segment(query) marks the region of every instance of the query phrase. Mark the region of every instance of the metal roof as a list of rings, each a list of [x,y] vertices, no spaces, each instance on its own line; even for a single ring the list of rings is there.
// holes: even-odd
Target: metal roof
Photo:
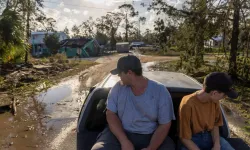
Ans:
[[[195,90],[200,90],[202,87],[202,85],[196,80],[182,73],[173,72],[161,71],[150,71],[148,72],[143,72],[143,75],[149,79],[159,82],[166,86],[170,91],[175,92],[181,91],[182,92],[191,92]],[[117,75],[109,75],[103,82],[100,86],[105,88],[109,88],[114,86],[120,79]]]
[[[116,43],[116,45],[128,45],[130,43],[128,42],[123,42],[119,43]]]

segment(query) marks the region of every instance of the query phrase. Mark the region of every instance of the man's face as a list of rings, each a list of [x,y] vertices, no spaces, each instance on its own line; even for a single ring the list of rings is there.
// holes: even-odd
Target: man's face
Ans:
[[[211,91],[210,93],[211,99],[213,102],[217,102],[222,99],[226,98],[226,94],[222,92],[221,92],[214,90],[216,91]]]
[[[129,80],[130,82],[129,77],[128,73],[121,72],[117,75],[119,76],[121,80],[123,85],[130,85],[130,84]]]

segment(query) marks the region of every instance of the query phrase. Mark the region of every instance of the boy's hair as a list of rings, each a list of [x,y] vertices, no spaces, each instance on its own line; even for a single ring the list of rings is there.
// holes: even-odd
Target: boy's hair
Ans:
[[[205,78],[203,84],[204,90],[206,93],[210,93],[210,92],[215,90],[221,93],[225,93],[228,97],[232,98],[236,98],[238,97],[238,93],[232,89],[233,82],[230,77],[230,76],[225,73],[219,72],[215,72],[208,74]]]

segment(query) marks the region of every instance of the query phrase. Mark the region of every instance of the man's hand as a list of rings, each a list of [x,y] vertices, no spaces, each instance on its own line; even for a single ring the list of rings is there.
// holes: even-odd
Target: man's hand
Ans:
[[[121,144],[121,149],[124,150],[134,150],[134,147],[132,143],[130,142],[132,141],[126,140],[124,141],[122,141]]]

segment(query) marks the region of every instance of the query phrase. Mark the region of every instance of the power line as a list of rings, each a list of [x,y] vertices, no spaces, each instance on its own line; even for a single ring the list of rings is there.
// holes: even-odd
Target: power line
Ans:
[[[79,5],[67,4],[63,3],[64,5],[69,6],[79,7],[90,8],[95,9],[108,10],[110,11],[114,9],[109,9],[96,7],[88,6]],[[47,1],[43,1],[47,3],[59,4],[61,3],[55,2]]]

